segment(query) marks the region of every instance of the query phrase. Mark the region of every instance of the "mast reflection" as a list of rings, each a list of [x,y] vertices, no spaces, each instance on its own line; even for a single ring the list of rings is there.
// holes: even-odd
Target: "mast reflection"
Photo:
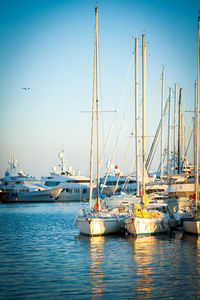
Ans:
[[[133,261],[135,262],[136,280],[135,289],[138,296],[138,297],[143,295],[144,296],[148,298],[150,296],[152,288],[152,265],[154,265],[154,258],[157,241],[157,238],[154,236],[147,236],[143,237],[133,237],[129,238],[129,243],[133,251]]]
[[[105,237],[103,236],[94,236],[89,238],[89,247],[90,267],[89,272],[90,278],[90,282],[92,286],[91,290],[92,294],[92,299],[101,298],[103,297],[104,284],[103,283],[104,272],[102,270],[102,260],[104,257],[104,253],[103,249],[105,241]]]

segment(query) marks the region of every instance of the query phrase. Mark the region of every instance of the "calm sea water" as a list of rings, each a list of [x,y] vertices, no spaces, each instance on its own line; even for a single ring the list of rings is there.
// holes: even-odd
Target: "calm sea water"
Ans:
[[[141,237],[137,238],[120,236],[104,237],[87,237],[79,235],[78,229],[73,224],[80,203],[66,203],[64,204],[0,204],[0,299],[108,299],[200,299],[200,238],[176,232],[168,235]]]

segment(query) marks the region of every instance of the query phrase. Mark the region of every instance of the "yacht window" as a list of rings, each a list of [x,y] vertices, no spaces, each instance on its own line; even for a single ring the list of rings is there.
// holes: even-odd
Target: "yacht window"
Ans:
[[[108,186],[114,185],[115,186],[117,182],[118,181],[107,181],[106,184]]]
[[[73,179],[75,180],[66,180],[67,183],[90,183],[90,180],[79,180]]]
[[[53,187],[58,185],[60,182],[50,181],[46,181],[45,184],[47,186]]]

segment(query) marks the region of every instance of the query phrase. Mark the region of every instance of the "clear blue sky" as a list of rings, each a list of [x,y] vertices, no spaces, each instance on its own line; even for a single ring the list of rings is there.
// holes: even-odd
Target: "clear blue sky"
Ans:
[[[89,175],[89,161],[91,113],[81,113],[82,110],[91,110],[94,34],[94,11],[95,1],[87,0],[82,1],[52,0],[0,0],[0,146],[0,176],[3,176],[5,170],[8,166],[8,160],[13,152],[24,171],[38,177],[48,174],[53,166],[58,164],[58,152],[63,148],[69,165],[85,174]],[[147,122],[147,134],[153,137],[160,118],[160,93],[156,99],[153,107],[152,105],[153,97],[162,71],[162,66],[166,67],[165,93],[167,97],[169,86],[173,87],[177,81],[178,87],[183,87],[183,111],[193,109],[194,85],[197,75],[196,65],[197,59],[197,29],[198,12],[200,8],[200,0],[188,0],[137,0],[133,1],[123,0],[98,0],[99,14],[100,74],[100,92],[101,110],[114,110],[116,105],[134,48],[134,37],[139,37],[140,51],[141,53],[141,35],[145,33],[147,48],[147,116],[152,106],[152,111]],[[134,121],[134,97],[128,111],[127,121],[119,145],[114,162],[120,166]],[[110,158],[117,135],[116,131],[123,116],[129,93],[129,88],[134,79],[132,71],[124,97],[113,136],[105,160]],[[105,140],[113,113],[103,113],[101,117],[101,146]],[[127,171],[134,156],[134,143],[130,149],[128,161],[123,170]],[[185,120],[187,128],[191,123],[192,117],[190,113],[185,113]],[[31,87],[26,91],[21,87]],[[151,144],[147,140],[147,147]],[[102,169],[104,173],[105,162]]]

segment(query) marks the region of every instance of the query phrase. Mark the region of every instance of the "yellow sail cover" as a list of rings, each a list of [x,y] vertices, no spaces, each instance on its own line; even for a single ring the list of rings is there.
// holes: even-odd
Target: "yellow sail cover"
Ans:
[[[157,212],[149,212],[145,210],[142,209],[138,204],[134,204],[133,208],[133,212],[136,217],[145,218],[151,219],[152,218],[159,218],[160,216],[161,215]]]

